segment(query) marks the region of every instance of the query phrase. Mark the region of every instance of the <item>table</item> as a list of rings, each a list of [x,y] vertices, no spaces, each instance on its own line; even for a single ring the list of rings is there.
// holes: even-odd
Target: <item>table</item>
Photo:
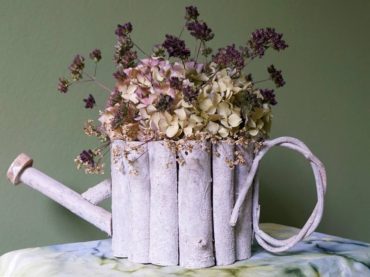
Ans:
[[[259,246],[254,244],[252,257],[248,260],[238,262],[230,266],[217,267],[195,270],[184,269],[179,267],[163,267],[152,265],[144,265],[131,263],[125,259],[118,259],[111,256],[111,239],[56,245],[18,250],[7,253],[0,257],[0,277],[31,276],[107,276],[111,277],[120,276],[185,276],[189,277],[198,276],[230,277],[243,276],[348,276],[356,276],[363,277],[370,276],[370,244],[319,233],[313,233],[310,237],[301,242],[289,251],[277,254],[268,253]],[[296,228],[275,224],[261,224],[264,231],[279,238],[286,238],[297,232]]]

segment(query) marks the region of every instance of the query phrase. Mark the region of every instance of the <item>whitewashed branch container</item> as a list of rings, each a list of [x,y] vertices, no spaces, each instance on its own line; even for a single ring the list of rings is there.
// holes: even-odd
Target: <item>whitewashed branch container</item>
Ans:
[[[164,141],[136,142],[113,141],[111,147],[111,180],[106,180],[91,188],[81,195],[36,169],[32,167],[32,159],[24,154],[18,156],[8,170],[8,178],[14,184],[23,183],[47,196],[112,236],[112,251],[114,256],[140,263],[151,263],[164,266],[177,265],[189,268],[198,268],[231,264],[238,260],[248,259],[251,255],[251,246],[254,234],[256,241],[265,249],[272,252],[283,252],[312,233],[319,224],[323,211],[323,202],[326,189],[326,174],[323,165],[301,141],[287,136],[264,142],[256,155],[253,143],[245,146],[220,142],[213,144],[207,141],[188,142],[192,149],[186,148],[176,153],[167,146]],[[280,240],[271,237],[259,228],[260,206],[258,202],[259,183],[257,173],[260,160],[273,146],[282,146],[301,153],[310,163],[315,177],[318,201],[310,217],[299,233],[288,239]],[[101,200],[112,196],[112,214],[97,205]],[[243,157],[245,163],[232,166],[237,154]]]

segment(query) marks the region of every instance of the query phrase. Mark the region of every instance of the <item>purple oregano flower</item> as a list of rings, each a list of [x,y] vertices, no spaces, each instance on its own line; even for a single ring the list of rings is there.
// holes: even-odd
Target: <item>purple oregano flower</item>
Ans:
[[[94,49],[89,55],[90,59],[91,59],[95,62],[99,62],[100,61],[102,57],[101,50],[99,49]]]
[[[90,95],[86,98],[82,100],[85,102],[85,108],[88,109],[92,109],[96,103],[95,99],[94,99],[93,95],[89,94]]]
[[[170,58],[171,57],[177,57],[183,60],[188,58],[190,55],[190,51],[187,47],[186,49],[185,41],[180,39],[177,37],[170,35],[167,34],[165,40],[162,45],[166,50]]]
[[[275,94],[273,89],[261,89],[260,91],[263,97],[265,102],[270,104],[271,105],[276,105],[277,103]]]
[[[244,63],[244,58],[241,52],[239,51],[235,48],[235,43],[224,48],[220,48],[217,53],[213,57],[213,61],[217,64],[222,68],[230,67],[239,70],[239,71],[243,69],[245,64]]]
[[[197,19],[199,15],[199,13],[197,7],[193,6],[189,6],[184,9],[186,9],[186,13],[185,18],[187,20],[197,20]]]
[[[84,57],[80,55],[76,55],[72,63],[69,67],[72,77],[74,80],[78,80],[82,78],[83,70],[85,66],[85,59]]]
[[[95,163],[94,158],[95,155],[91,149],[87,149],[89,150],[84,150],[80,153],[79,157],[82,162],[85,163],[86,163],[93,167]]]
[[[251,58],[260,57],[260,58],[264,55],[266,50],[271,47],[278,51],[283,50],[289,46],[286,43],[282,38],[283,34],[276,32],[274,28],[261,28],[252,33],[250,40],[248,41],[248,45],[250,49],[251,53],[250,54]]]
[[[211,28],[209,28],[205,22],[193,21],[186,23],[186,26],[191,35],[197,39],[204,41],[208,41],[213,39],[214,35]]]
[[[283,79],[282,72],[281,70],[277,70],[274,66],[275,65],[270,65],[267,70],[273,82],[275,83],[276,87],[281,87],[285,85],[285,80]]]
[[[68,91],[69,85],[70,85],[69,81],[65,78],[59,78],[59,81],[57,89],[62,93],[67,93]]]

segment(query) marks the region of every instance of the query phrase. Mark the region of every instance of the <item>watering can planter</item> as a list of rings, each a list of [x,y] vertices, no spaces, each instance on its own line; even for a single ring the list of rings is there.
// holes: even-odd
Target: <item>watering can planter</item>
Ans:
[[[193,151],[182,150],[175,154],[163,141],[137,142],[113,141],[111,147],[111,180],[106,180],[81,194],[74,191],[36,169],[32,167],[32,159],[21,153],[14,161],[8,171],[8,178],[14,184],[21,182],[42,193],[94,225],[112,237],[112,251],[114,256],[128,259],[133,262],[163,265],[178,265],[189,268],[199,268],[231,264],[238,260],[248,259],[251,255],[251,247],[253,236],[262,247],[271,252],[280,252],[285,251],[312,233],[318,225],[322,217],[326,187],[326,174],[323,165],[301,141],[290,137],[282,137],[266,141],[255,155],[253,144],[245,147],[221,142],[215,144],[205,141],[190,142]],[[259,183],[257,173],[260,160],[272,147],[279,146],[289,148],[302,154],[310,163],[315,177],[317,193],[317,203],[309,219],[299,232],[290,238],[283,240],[276,239],[263,232],[259,227],[260,206],[258,200]],[[242,153],[246,163],[230,168],[226,161],[234,161],[235,149]],[[112,196],[112,214],[97,205],[104,199]],[[176,156],[181,157],[180,163]]]

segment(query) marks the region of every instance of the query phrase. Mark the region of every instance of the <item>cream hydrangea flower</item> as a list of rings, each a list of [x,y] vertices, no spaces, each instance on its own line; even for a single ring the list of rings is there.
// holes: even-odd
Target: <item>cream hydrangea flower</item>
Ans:
[[[248,127],[248,133],[253,137],[255,137],[259,135],[265,135],[270,131],[272,115],[271,116],[271,111],[270,107],[266,104],[264,104],[262,108],[255,108],[253,112],[251,113],[247,123]]]
[[[226,69],[216,73],[212,79],[210,84],[206,85],[200,92],[198,99],[198,107],[200,111],[200,115],[206,123],[206,131],[214,135],[218,135],[222,137],[226,137],[230,134],[234,133],[234,130],[241,124],[242,120],[240,113],[240,108],[234,106],[231,101],[233,96],[238,93],[241,89],[232,78],[228,75]]]

